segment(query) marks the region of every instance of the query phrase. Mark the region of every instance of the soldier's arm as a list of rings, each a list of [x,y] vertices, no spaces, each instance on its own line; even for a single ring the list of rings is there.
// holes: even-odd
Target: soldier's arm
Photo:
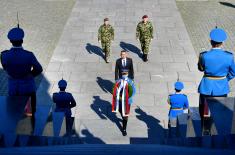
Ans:
[[[134,80],[134,71],[133,62],[131,58],[131,64],[130,68],[131,74],[131,79]]]
[[[170,100],[170,96],[169,94],[167,101],[168,104],[171,105]]]
[[[232,56],[231,64],[229,68],[229,72],[227,76],[227,78],[229,81],[235,77],[235,65],[234,61],[233,54],[231,54]]]
[[[114,29],[111,25],[111,37],[113,41],[114,39]]]
[[[33,53],[32,54],[32,64],[33,70],[32,68],[31,74],[35,77],[40,74],[41,74],[41,73],[43,70],[41,65],[38,61]]]
[[[140,28],[139,23],[136,28],[136,39],[139,39],[140,35]]]
[[[71,101],[70,108],[72,108],[76,106],[76,102],[73,96],[72,95],[71,93]]]
[[[187,109],[189,108],[189,104],[187,96],[185,95],[186,98],[185,99],[184,107],[182,108]]]
[[[203,56],[204,52],[202,52],[201,54],[200,52],[198,63],[198,70],[200,71],[204,71],[204,67]]]
[[[102,40],[101,39],[101,32],[102,26],[100,26],[98,30],[98,41]]]
[[[0,59],[2,66],[5,71],[6,67],[3,60],[2,56],[4,52],[8,52],[6,51],[4,51],[0,53]]]
[[[1,64],[3,68],[4,69],[5,69],[2,59],[2,54],[0,52],[0,58]]]
[[[115,80],[118,80],[119,78],[118,79],[119,75],[118,63],[118,59],[116,62],[115,69]]]
[[[153,38],[153,25],[154,24],[150,23],[150,33],[152,40]]]
[[[52,99],[55,104],[55,93],[53,93],[52,98]]]

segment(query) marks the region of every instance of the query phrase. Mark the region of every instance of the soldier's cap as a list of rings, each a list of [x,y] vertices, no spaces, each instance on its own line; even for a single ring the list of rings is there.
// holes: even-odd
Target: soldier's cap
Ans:
[[[182,90],[184,87],[183,83],[178,81],[174,84],[175,89],[178,90]]]
[[[109,21],[109,18],[104,18],[104,22],[107,21]]]
[[[227,39],[227,34],[226,33],[223,29],[219,28],[217,28],[213,29],[210,33],[210,39],[216,42],[220,42],[218,43],[223,42]]]
[[[58,82],[58,87],[61,88],[66,88],[67,87],[67,83],[66,80],[63,79]]]
[[[8,33],[8,39],[11,40],[15,41],[22,40],[24,37],[24,33],[23,29],[16,27],[17,28],[12,28]]]
[[[142,18],[142,19],[147,18],[148,18],[148,15],[144,15]]]
[[[123,74],[128,74],[129,72],[129,70],[127,69],[122,69],[121,72]]]

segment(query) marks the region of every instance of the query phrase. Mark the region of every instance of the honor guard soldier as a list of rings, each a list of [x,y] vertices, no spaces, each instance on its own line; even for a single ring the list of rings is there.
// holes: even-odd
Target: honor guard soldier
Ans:
[[[138,23],[136,30],[136,39],[140,41],[141,47],[141,49],[143,53],[143,60],[144,62],[148,61],[148,58],[147,58],[149,51],[150,44],[152,39],[153,39],[153,26],[151,22],[149,20],[148,22],[148,17],[149,16],[145,15],[142,17],[142,21]]]
[[[181,93],[181,92],[184,87],[183,83],[178,81],[179,82],[176,82],[174,86],[175,86],[175,93],[170,95],[169,94],[168,101],[169,106],[170,104],[169,117],[169,129],[172,130],[170,129],[174,130],[176,126],[176,124],[177,116],[184,113],[184,110],[189,108],[189,106],[188,99],[186,95]]]
[[[65,116],[66,120],[66,132],[69,136],[71,134],[72,130],[73,122],[73,118],[70,116],[72,115],[71,108],[75,107],[76,106],[76,102],[74,98],[71,93],[69,93],[65,91],[67,86],[67,82],[63,79],[58,82],[58,86],[60,90],[59,92],[53,93],[53,102],[57,104],[56,105],[55,112],[63,112]]]
[[[225,31],[223,29],[219,28],[214,28],[210,33],[210,42],[212,47],[213,48],[208,51],[202,52],[199,57],[198,66],[199,71],[204,72],[204,75],[201,81],[199,86],[198,91],[200,94],[199,109],[202,122],[202,126],[204,131],[204,135],[206,135],[210,134],[211,122],[209,117],[203,117],[205,116],[209,113],[207,104],[205,102],[206,97],[226,97],[229,92],[229,80],[233,79],[235,75],[235,70],[234,57],[232,53],[223,49],[222,48],[223,42],[227,39],[227,35]]]
[[[110,60],[111,44],[111,43],[114,39],[114,31],[113,27],[109,24],[109,19],[107,18],[104,19],[104,24],[99,27],[98,34],[98,41],[102,43],[101,44],[103,51],[105,54],[105,59],[106,63],[109,63],[110,62],[109,58]]]
[[[22,46],[23,42],[24,34],[24,30],[18,27],[10,30],[8,34],[8,38],[12,44],[12,48],[8,50],[3,51],[1,54],[1,61],[3,68],[6,72],[8,75],[8,92],[9,96],[27,96],[31,99],[32,115],[32,126],[34,130],[35,124],[36,100],[36,87],[34,79],[37,76],[43,71],[42,67],[33,53],[24,49]]]

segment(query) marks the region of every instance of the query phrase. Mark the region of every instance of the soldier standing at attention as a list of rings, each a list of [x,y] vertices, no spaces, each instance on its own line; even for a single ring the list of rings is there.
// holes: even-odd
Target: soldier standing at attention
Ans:
[[[153,26],[151,22],[149,20],[148,22],[148,17],[149,16],[145,15],[142,17],[142,21],[138,23],[136,30],[136,38],[139,42],[140,40],[141,48],[141,49],[143,53],[143,61],[146,62],[148,61],[147,55],[148,57],[150,43],[153,38]]]
[[[224,30],[219,28],[214,28],[210,33],[210,37],[211,41],[210,41],[212,48],[208,51],[202,52],[199,57],[198,66],[199,71],[204,72],[204,75],[201,81],[199,86],[198,91],[200,94],[199,109],[202,122],[202,127],[207,129],[204,130],[204,135],[206,135],[210,134],[210,119],[208,120],[204,117],[205,115],[204,114],[209,112],[205,112],[207,108],[205,102],[206,97],[226,97],[229,92],[229,81],[235,77],[235,69],[234,58],[233,53],[227,51],[223,49],[222,48],[223,42],[227,39],[227,35],[225,31]]]
[[[169,114],[169,118],[168,127],[169,127],[171,136],[175,136],[176,134],[176,130],[177,120],[177,116],[184,113],[184,110],[189,108],[189,106],[188,99],[186,95],[181,93],[184,87],[183,83],[178,81],[174,85],[175,89],[175,93],[170,95],[169,95],[168,99],[168,103],[170,106]]]
[[[10,50],[6,50],[1,53],[1,61],[3,68],[6,72],[8,75],[8,92],[9,96],[26,96],[30,97],[31,101],[32,113],[32,124],[33,130],[35,127],[35,123],[36,101],[36,87],[34,79],[37,76],[43,71],[42,67],[33,53],[29,51],[27,51],[22,47],[24,35],[24,33],[23,29],[19,28],[14,28],[10,30],[8,34],[8,38],[12,44],[12,48]]]
[[[67,82],[63,79],[58,82],[58,86],[60,90],[59,92],[53,93],[53,102],[56,103],[56,107],[55,112],[63,112],[65,116],[66,120],[66,132],[69,136],[70,135],[72,131],[73,119],[71,116],[72,115],[71,111],[71,107],[72,108],[76,106],[76,102],[73,97],[72,94],[65,91],[67,86]]]
[[[102,43],[101,44],[103,51],[105,54],[105,59],[106,63],[109,63],[110,62],[109,58],[110,60],[111,44],[111,43],[114,39],[114,31],[113,27],[109,24],[109,19],[107,18],[104,19],[104,24],[99,27],[98,34],[98,41]]]

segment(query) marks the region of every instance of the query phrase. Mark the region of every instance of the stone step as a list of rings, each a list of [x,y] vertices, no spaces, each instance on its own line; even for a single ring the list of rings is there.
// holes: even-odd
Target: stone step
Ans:
[[[40,153],[41,154],[73,154],[82,154],[86,155],[93,154],[116,154],[114,155],[121,154],[131,154],[136,155],[145,153],[150,154],[160,154],[164,152],[168,154],[172,153],[177,154],[187,154],[189,153],[193,155],[195,154],[196,155],[201,153],[206,154],[215,154],[217,155],[225,153],[226,154],[231,155],[233,154],[233,150],[225,150],[220,149],[214,150],[202,148],[194,148],[176,147],[172,146],[154,145],[97,145],[92,144],[94,145],[77,145],[63,146],[57,147],[59,146],[43,147],[32,147],[18,148],[4,149],[0,149],[0,152],[4,154],[15,154],[19,155],[24,154],[32,154],[32,155]]]

